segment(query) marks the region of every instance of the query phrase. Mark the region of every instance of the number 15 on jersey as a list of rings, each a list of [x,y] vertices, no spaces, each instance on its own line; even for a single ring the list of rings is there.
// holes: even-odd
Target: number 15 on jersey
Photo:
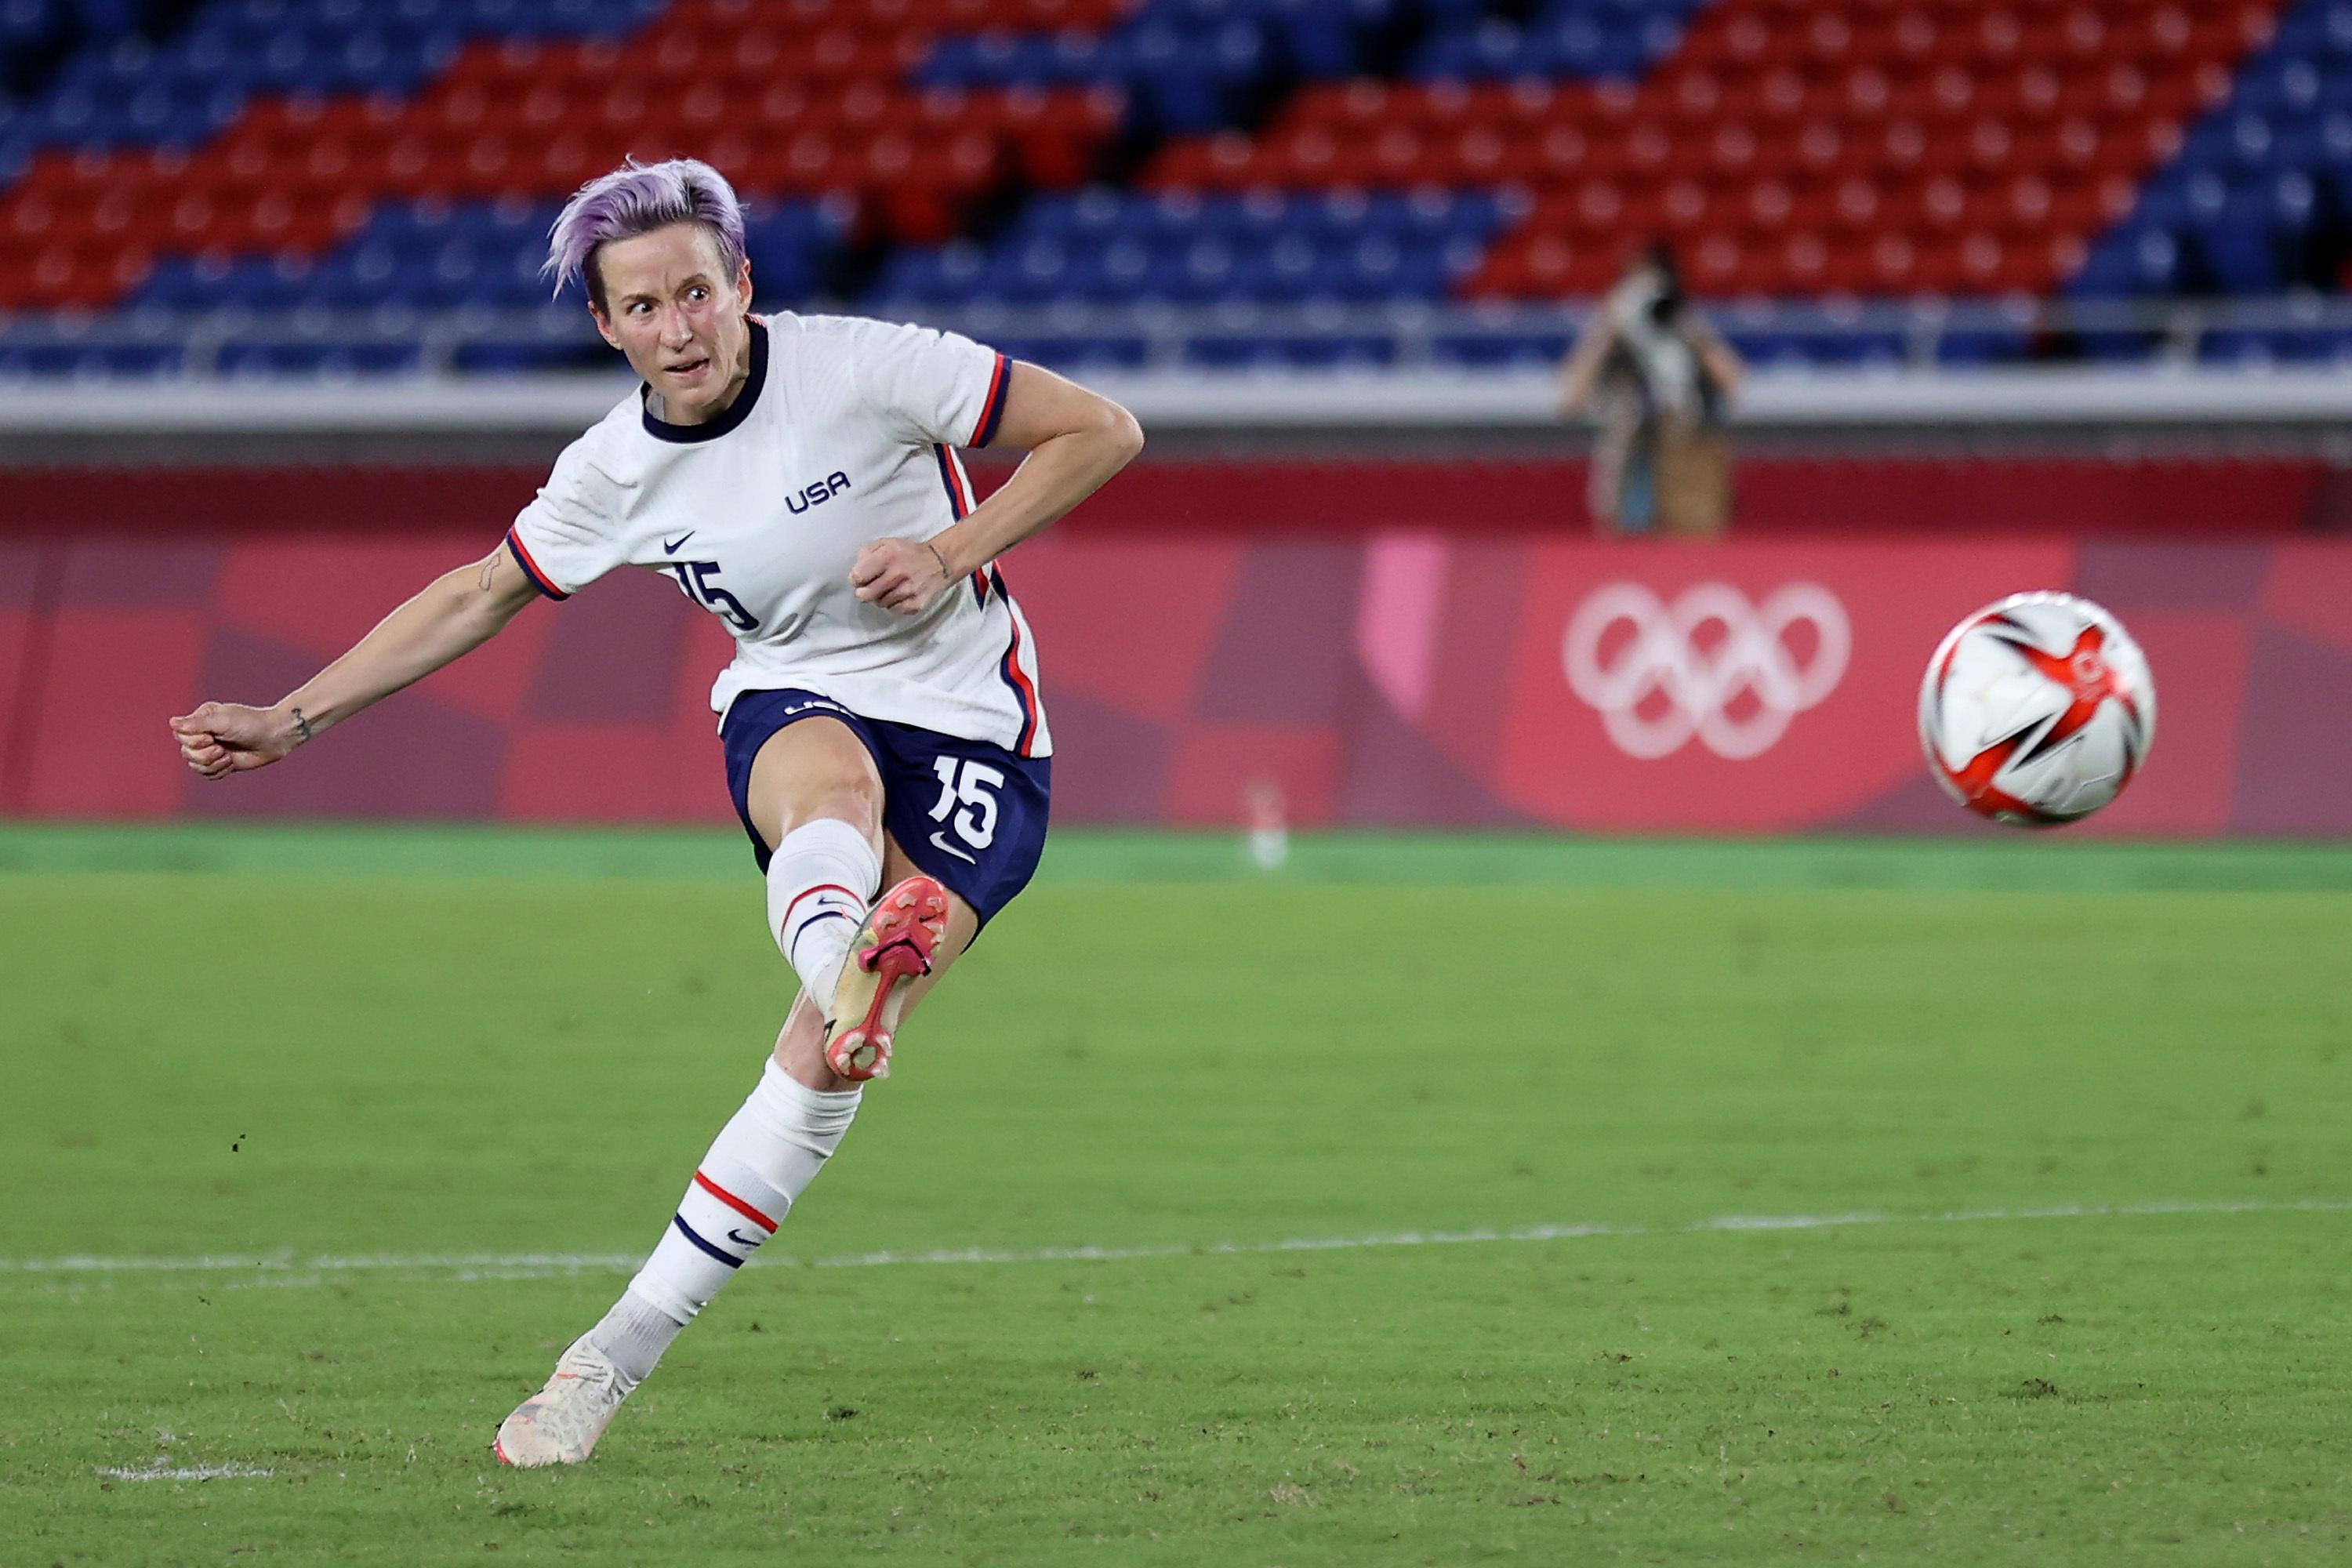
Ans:
[[[688,597],[723,618],[740,634],[759,631],[761,624],[730,592],[717,582],[721,568],[716,561],[677,561],[659,563],[659,569],[674,576]]]

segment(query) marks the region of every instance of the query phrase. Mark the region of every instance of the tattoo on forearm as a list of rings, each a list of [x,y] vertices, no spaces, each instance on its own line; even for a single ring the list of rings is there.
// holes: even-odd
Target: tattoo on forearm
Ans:
[[[306,742],[313,739],[313,728],[299,707],[290,709],[299,740]]]
[[[948,567],[943,555],[933,542],[926,542],[926,546],[930,552],[941,568],[943,578],[951,579],[953,574]]]

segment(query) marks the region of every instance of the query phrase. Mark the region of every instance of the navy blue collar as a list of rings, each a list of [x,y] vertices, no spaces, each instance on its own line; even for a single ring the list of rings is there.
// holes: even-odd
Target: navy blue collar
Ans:
[[[747,318],[751,334],[751,363],[748,381],[732,404],[714,419],[693,425],[677,425],[656,418],[651,411],[651,387],[641,387],[641,414],[646,433],[667,442],[688,444],[715,440],[740,426],[752,411],[760,398],[768,370],[769,346],[767,329],[755,318]]]

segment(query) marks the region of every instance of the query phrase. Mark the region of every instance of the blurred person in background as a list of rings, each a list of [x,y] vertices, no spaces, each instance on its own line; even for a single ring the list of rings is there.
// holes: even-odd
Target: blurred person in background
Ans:
[[[1654,242],[1641,252],[1597,309],[1563,367],[1561,405],[1570,416],[1590,414],[1599,427],[1592,458],[1589,507],[1599,531],[1612,534],[1714,535],[1727,528],[1732,508],[1731,450],[1724,416],[1747,370],[1738,354],[1689,306],[1670,249]]]

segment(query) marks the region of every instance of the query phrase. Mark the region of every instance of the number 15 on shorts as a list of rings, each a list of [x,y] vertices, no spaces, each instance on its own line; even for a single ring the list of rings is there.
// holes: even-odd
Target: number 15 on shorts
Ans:
[[[941,785],[940,796],[929,814],[932,821],[946,823],[965,846],[972,849],[986,849],[993,843],[1000,808],[994,793],[1006,782],[1003,771],[973,760],[940,755],[933,763]],[[934,847],[969,860],[972,858],[949,842],[944,829],[930,836]]]

